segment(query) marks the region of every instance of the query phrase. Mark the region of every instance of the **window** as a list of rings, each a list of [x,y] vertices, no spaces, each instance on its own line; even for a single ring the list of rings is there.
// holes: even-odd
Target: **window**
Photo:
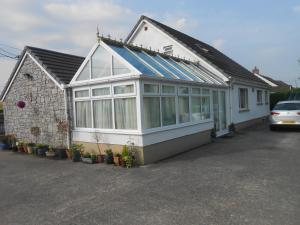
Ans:
[[[111,74],[111,63],[112,57],[103,47],[99,46],[94,53],[91,58],[92,67],[91,74],[92,79],[110,76]]]
[[[162,85],[162,93],[165,94],[175,94],[175,87],[173,86],[166,85]]]
[[[79,102],[75,102],[76,120],[76,127],[88,128],[91,127],[91,105],[90,101],[77,101]]]
[[[115,128],[118,129],[136,129],[137,127],[136,105],[136,98],[120,98],[118,99],[114,99],[115,117]]]
[[[159,92],[159,85],[157,84],[144,84],[144,93],[154,94],[158,94]]]
[[[89,97],[89,90],[78,90],[80,91],[75,91],[75,98]]]
[[[79,75],[76,80],[78,81],[89,80],[90,78],[90,61],[88,61],[88,62],[84,67],[80,74]]]
[[[189,94],[189,88],[187,87],[179,87],[178,90],[178,94],[182,94],[187,95]]]
[[[192,88],[192,94],[195,95],[200,95],[201,93],[201,89],[199,88]]]
[[[144,124],[146,129],[151,128],[159,127],[161,126],[160,115],[160,97],[145,97],[143,98],[144,108]]]
[[[130,73],[130,71],[127,67],[123,65],[124,64],[118,61],[120,60],[117,60],[114,56],[113,58],[112,65],[112,69],[113,75],[117,75],[122,74]]]
[[[246,88],[239,88],[239,109],[242,110],[247,110],[248,108],[248,89]]]
[[[102,128],[109,129],[113,128],[112,111],[112,103],[111,99],[105,99],[101,100],[97,100],[93,101],[93,108],[94,124],[94,128]]]
[[[269,104],[269,96],[268,91],[265,91],[265,104]]]
[[[261,90],[257,90],[257,104],[260,105],[262,104],[262,91]]]
[[[192,113],[192,119],[193,123],[195,121],[200,121],[201,119],[201,96],[193,96],[191,97]]]
[[[121,94],[134,93],[134,85],[132,84],[128,84],[130,85],[126,85],[114,86],[114,94],[116,95]]]
[[[179,119],[179,123],[185,123],[190,121],[189,108],[189,97],[187,96],[179,96],[178,99],[178,105]]]
[[[210,96],[202,96],[201,99],[201,119],[203,120],[207,119],[210,119],[211,115],[210,117]]]
[[[106,96],[110,95],[110,87],[104,87],[102,88],[96,88],[92,89],[92,96],[96,97],[99,96]]]
[[[162,125],[165,126],[176,124],[176,109],[175,100],[175,96],[173,97],[163,97],[161,98],[162,116]]]

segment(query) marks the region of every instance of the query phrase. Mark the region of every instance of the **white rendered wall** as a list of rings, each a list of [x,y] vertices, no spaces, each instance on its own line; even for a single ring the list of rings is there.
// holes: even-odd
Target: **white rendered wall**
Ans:
[[[269,104],[265,104],[265,89],[257,88],[244,85],[234,84],[233,86],[231,99],[232,97],[232,122],[235,123],[239,123],[258,118],[269,115]],[[240,111],[239,106],[239,88],[247,88],[248,90],[248,100],[249,110],[247,111]],[[263,92],[262,101],[263,105],[257,105],[257,90],[262,90]]]

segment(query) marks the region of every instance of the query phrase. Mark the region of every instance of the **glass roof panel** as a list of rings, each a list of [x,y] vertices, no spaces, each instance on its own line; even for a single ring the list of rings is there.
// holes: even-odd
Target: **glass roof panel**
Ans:
[[[154,59],[168,70],[174,74],[179,78],[185,80],[192,80],[188,78],[181,73],[173,67],[164,59],[158,55],[157,55],[153,57]]]
[[[217,79],[216,77],[218,76],[214,75],[214,74],[203,67],[199,65],[193,64],[189,64],[192,66],[195,68],[196,68],[201,71],[211,80],[215,83],[219,84],[223,84],[224,83],[220,80],[222,79]]]
[[[134,51],[134,53],[135,53],[142,59],[151,66],[164,76],[165,78],[172,79],[177,79],[177,77],[173,74],[166,70],[155,61],[152,56],[149,55],[144,52],[138,51]]]
[[[157,77],[154,71],[153,71],[146,65],[140,61],[138,57],[137,57],[127,49],[126,48],[113,45],[108,45],[121,56],[125,59],[137,69],[142,73],[149,76]]]
[[[204,82],[204,80],[193,74],[192,71],[188,70],[180,65],[179,63],[171,59],[167,60],[174,66],[187,76],[191,78],[192,80],[197,81]]]
[[[179,62],[180,65],[187,70],[191,72],[197,76],[201,79],[205,81],[206,82],[211,83],[215,83],[213,82],[207,78],[203,76],[203,75],[200,71],[195,68],[194,68],[188,64],[187,64],[183,62]]]

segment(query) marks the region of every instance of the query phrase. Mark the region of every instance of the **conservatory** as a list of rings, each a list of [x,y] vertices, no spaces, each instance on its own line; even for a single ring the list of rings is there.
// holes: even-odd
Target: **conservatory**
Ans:
[[[106,146],[117,152],[121,151],[123,145],[134,145],[137,150],[137,157],[141,164],[149,163],[201,145],[210,141],[211,132],[214,127],[218,133],[226,132],[228,125],[227,119],[228,85],[198,63],[135,46],[127,45],[123,43],[103,38],[94,46],[73,78],[69,85],[73,92],[72,100],[73,122],[72,141],[82,143],[90,150],[96,149],[96,143]]]

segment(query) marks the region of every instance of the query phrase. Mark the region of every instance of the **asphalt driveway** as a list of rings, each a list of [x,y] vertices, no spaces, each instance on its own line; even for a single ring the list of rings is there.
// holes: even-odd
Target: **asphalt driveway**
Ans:
[[[125,169],[101,164],[89,165],[67,161],[58,161],[36,158],[32,156],[0,151],[0,225],[54,225],[105,224],[154,225],[164,224],[177,225],[191,224],[216,225],[241,225],[245,224],[258,225],[300,225],[300,132],[290,131],[270,132],[266,126],[261,125],[238,134],[233,138],[222,138],[213,143],[158,163],[133,169]]]

